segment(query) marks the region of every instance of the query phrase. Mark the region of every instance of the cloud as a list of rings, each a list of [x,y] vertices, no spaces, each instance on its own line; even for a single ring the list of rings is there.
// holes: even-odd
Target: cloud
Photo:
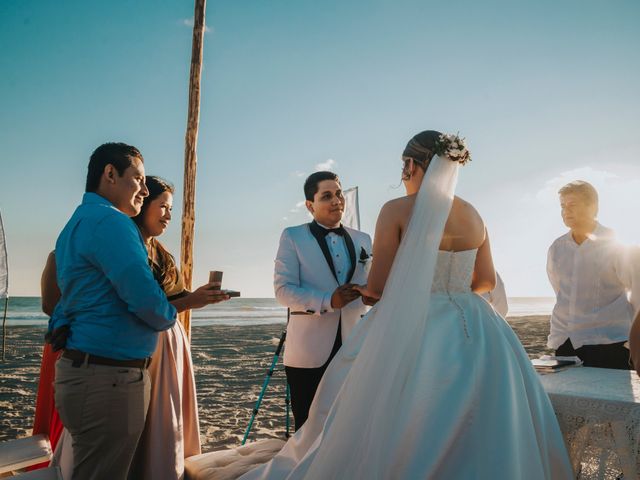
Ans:
[[[337,165],[337,161],[336,163],[334,159],[328,159],[327,161],[316,164],[315,169],[316,171],[331,170]]]
[[[334,167],[337,166],[337,162],[332,159],[327,159],[326,161],[318,163],[314,167],[314,171],[318,171],[333,170]],[[305,172],[297,170],[290,173],[290,176],[298,178],[306,177],[308,174]]]
[[[290,213],[296,213],[300,211],[305,204],[304,200],[299,202],[298,201],[292,209],[290,209]]]
[[[192,28],[194,27],[194,19],[192,18],[188,18],[186,19],[182,19],[181,23],[185,26]],[[213,31],[212,27],[205,25],[205,33],[209,33]]]
[[[295,220],[300,218],[302,211],[307,214],[303,216],[310,218],[309,219],[313,218],[309,211],[305,207],[305,201],[298,201],[294,207],[290,209],[288,215],[282,217],[283,221],[287,221],[291,218]],[[301,220],[296,220],[299,221]]]
[[[575,180],[583,180],[593,184],[596,189],[607,185],[616,180],[620,180],[620,177],[616,174],[606,170],[600,170],[587,166],[563,172],[545,182],[544,186],[537,191],[534,196],[538,202],[545,203],[550,200],[556,203],[558,190],[563,186]]]

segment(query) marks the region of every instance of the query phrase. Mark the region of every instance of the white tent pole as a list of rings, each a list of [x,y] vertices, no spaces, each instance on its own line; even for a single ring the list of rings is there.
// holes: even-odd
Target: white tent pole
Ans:
[[[8,263],[8,258],[6,244],[6,237],[4,232],[4,228],[1,211],[0,213],[0,299],[4,299],[4,307],[2,327],[3,334],[2,347],[2,360],[6,360],[6,319],[8,303],[8,288],[9,284]]]

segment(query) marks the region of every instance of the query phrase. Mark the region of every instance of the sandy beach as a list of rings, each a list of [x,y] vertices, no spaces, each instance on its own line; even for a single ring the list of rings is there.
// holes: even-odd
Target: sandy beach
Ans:
[[[197,384],[203,452],[238,445],[242,438],[284,325],[271,325],[235,326],[194,326],[193,331],[192,350]],[[31,432],[45,326],[13,326],[8,329],[6,362],[0,364],[0,440],[27,436]],[[285,424],[285,385],[283,368],[280,362],[270,383],[252,432],[250,439],[276,437],[284,438]],[[531,358],[549,352],[545,345],[549,322],[548,316],[527,316],[508,319]]]

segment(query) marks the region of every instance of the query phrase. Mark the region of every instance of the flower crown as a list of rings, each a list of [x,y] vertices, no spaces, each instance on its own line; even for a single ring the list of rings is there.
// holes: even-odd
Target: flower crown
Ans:
[[[464,166],[471,158],[470,153],[467,147],[464,138],[460,138],[457,134],[441,134],[436,142],[435,149],[435,154],[441,157],[445,157],[452,161],[457,162]]]

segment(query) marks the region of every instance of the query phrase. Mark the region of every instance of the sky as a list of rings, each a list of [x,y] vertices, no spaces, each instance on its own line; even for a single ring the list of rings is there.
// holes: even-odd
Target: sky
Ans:
[[[640,3],[635,0],[563,0],[511,1],[323,0],[209,0],[207,8],[196,194],[195,285],[205,284],[209,270],[224,270],[224,287],[241,290],[244,297],[272,297],[273,262],[282,228],[309,221],[301,202],[304,177],[319,168],[331,168],[340,175],[344,187],[359,186],[362,229],[373,234],[377,214],[385,202],[405,193],[400,186],[401,152],[412,135],[426,129],[457,133],[466,138],[474,160],[461,170],[457,193],[476,206],[488,226],[496,266],[510,296],[552,296],[545,273],[546,251],[553,240],[566,232],[559,215],[557,188],[574,179],[590,180],[600,192],[600,222],[615,229],[622,241],[639,244],[638,195],[640,184]],[[146,173],[163,176],[177,184],[174,220],[161,240],[178,257],[193,4],[185,0],[65,1],[3,0],[0,6],[0,205],[7,236],[11,296],[38,295],[40,275],[47,255],[83,194],[87,161],[94,148],[109,140],[136,145],[144,155]]]

